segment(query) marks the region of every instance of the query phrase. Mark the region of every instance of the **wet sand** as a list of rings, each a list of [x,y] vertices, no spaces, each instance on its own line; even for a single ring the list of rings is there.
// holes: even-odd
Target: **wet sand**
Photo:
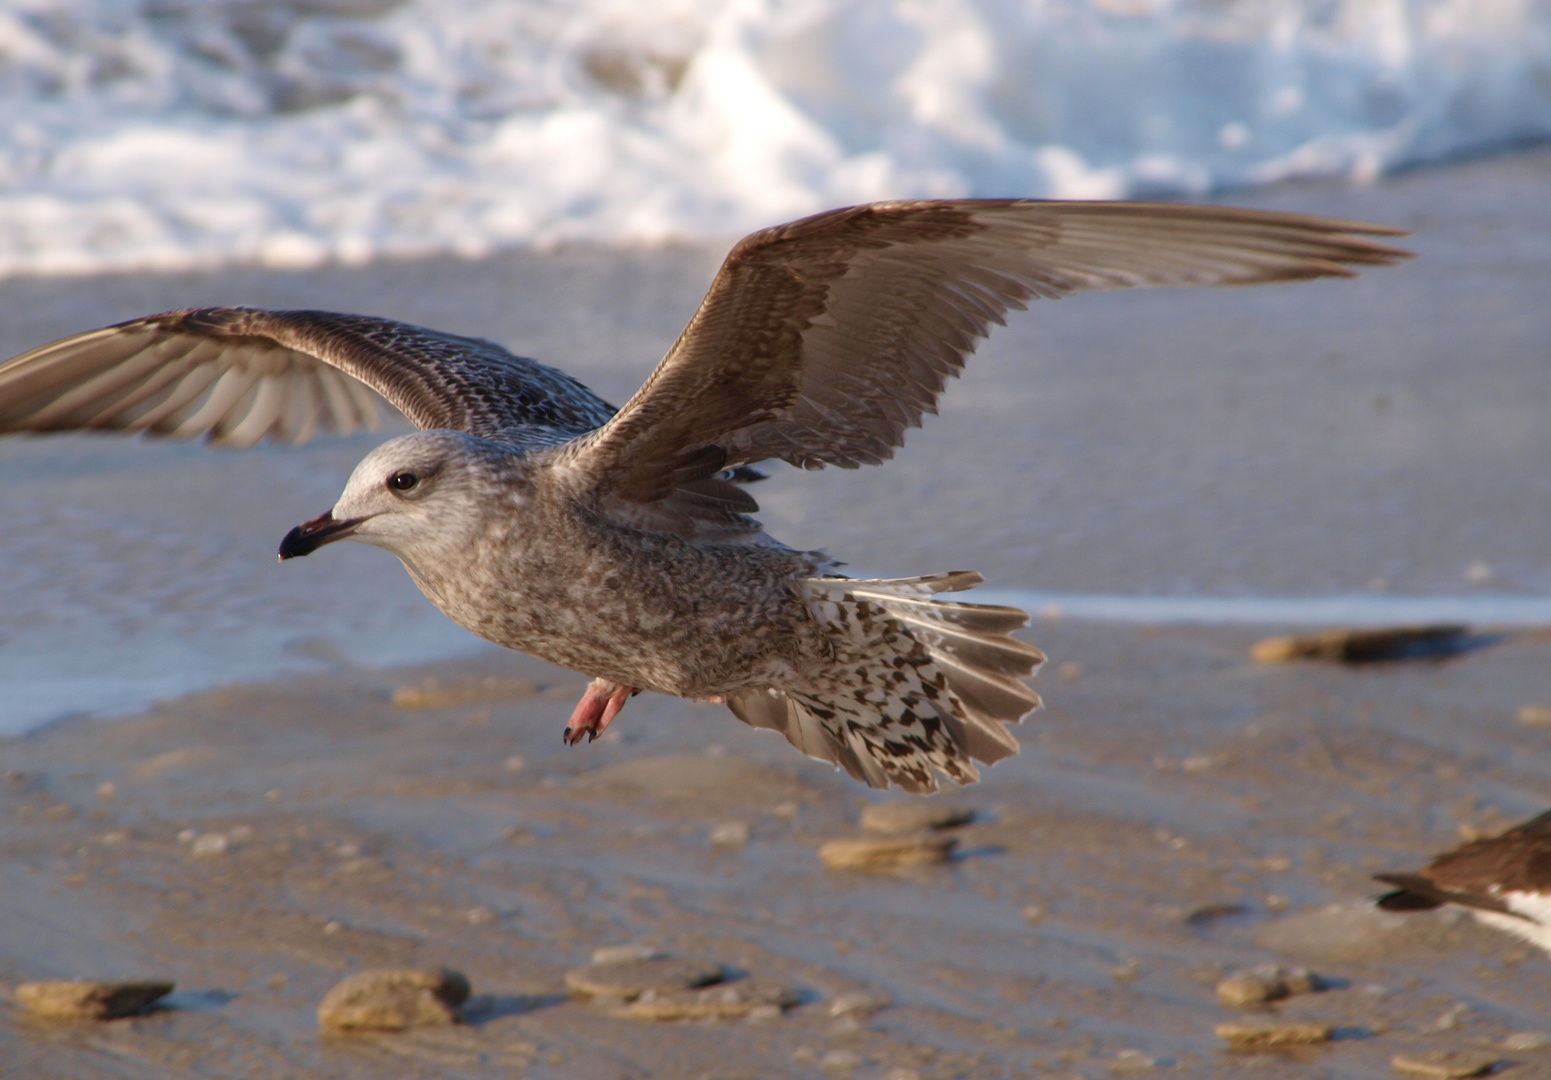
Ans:
[[[878,877],[826,872],[816,852],[825,839],[856,834],[859,809],[879,797],[712,708],[643,695],[600,744],[567,750],[558,735],[583,679],[491,648],[428,666],[361,664],[377,632],[436,618],[382,553],[350,549],[273,572],[272,546],[286,526],[327,506],[369,438],[247,456],[69,438],[5,442],[7,517],[4,654],[23,675],[30,647],[133,659],[138,643],[263,632],[306,661],[288,676],[195,693],[112,722],[77,716],[0,745],[0,985],[44,977],[168,976],[180,984],[166,1009],[105,1025],[44,1024],[0,1004],[0,1066],[8,1077],[647,1077],[1385,1076],[1402,1050],[1498,1046],[1509,1032],[1551,1031],[1551,958],[1463,919],[1372,915],[1373,871],[1414,868],[1469,829],[1497,829],[1551,804],[1551,731],[1518,724],[1520,705],[1551,702],[1551,633],[1518,629],[1452,660],[1362,667],[1252,665],[1249,645],[1276,627],[1144,627],[1038,618],[1027,632],[1053,659],[1037,682],[1049,706],[1022,727],[1023,752],[956,797],[977,811],[949,864]],[[1344,282],[1287,289],[1096,296],[1044,307],[993,340],[898,460],[883,470],[806,477],[783,471],[757,490],[773,533],[887,573],[974,565],[1004,588],[1107,592],[1463,591],[1477,562],[1494,588],[1544,593],[1550,580],[1551,449],[1546,368],[1550,154],[1410,174],[1369,189],[1299,186],[1238,200],[1415,226],[1418,263]],[[5,350],[150,310],[215,301],[372,310],[495,339],[568,368],[620,401],[687,318],[719,252],[587,252],[339,270],[0,284]],[[620,1019],[566,996],[562,975],[597,948],[636,941],[791,984],[804,1002],[777,1020],[662,1024]],[[466,1025],[392,1036],[320,1037],[312,1011],[331,984],[360,968],[410,964],[459,968],[475,986]],[[1276,1007],[1279,1017],[1335,1024],[1335,1043],[1271,1056],[1226,1053],[1212,1028],[1235,1015],[1212,997],[1222,974],[1269,961],[1307,965],[1332,985]],[[490,676],[529,679],[531,694],[439,709],[396,708],[395,687]],[[827,1003],[853,990],[895,1001],[871,1017],[832,1019]],[[1501,1051],[1516,1077],[1551,1075],[1551,1050]],[[714,845],[711,831],[735,820],[750,828],[743,848]],[[222,854],[195,855],[187,832],[226,837]]]
[[[443,683],[495,673],[534,681],[532,697],[427,711],[394,708],[390,691],[428,673],[361,670],[200,694],[120,722],[69,721],[3,747],[0,983],[47,976],[166,976],[180,984],[164,1011],[108,1024],[43,1023],[0,1009],[8,1076],[885,1077],[1098,1076],[1152,1059],[1152,1071],[1194,1076],[1382,1076],[1398,1051],[1493,1046],[1511,1032],[1551,1030],[1551,959],[1503,936],[1447,916],[1377,916],[1364,909],[1374,870],[1413,867],[1467,826],[1489,829],[1541,810],[1551,783],[1551,732],[1520,727],[1513,715],[1551,671],[1551,634],[1525,632],[1446,663],[1358,669],[1250,664],[1251,631],[1125,628],[1053,621],[1033,627],[1057,664],[1040,681],[1051,705],[1023,729],[1024,752],[957,797],[976,811],[950,864],[877,877],[825,871],[816,852],[823,840],[857,834],[857,811],[875,796],[708,707],[643,697],[599,745],[567,750],[557,737],[581,680],[521,659],[435,667]],[[567,996],[561,976],[598,947],[639,942],[789,983],[805,1002],[777,1020],[660,1024],[614,1018]],[[312,1013],[327,988],[354,969],[401,965],[452,966],[471,977],[476,995],[464,1026],[396,1035],[320,1037]],[[1212,985],[1227,972],[1270,961],[1305,964],[1335,987],[1285,1002],[1278,1016],[1335,1024],[1339,1041],[1286,1056],[1226,1053],[1212,1028],[1237,1014],[1216,1004]],[[831,1019],[827,1003],[857,990],[896,1002],[869,1019]],[[1551,1049],[1503,1054],[1518,1076],[1551,1075]],[[751,831],[742,849],[715,846],[711,830],[737,820]],[[182,830],[229,837],[225,853],[198,856]]]

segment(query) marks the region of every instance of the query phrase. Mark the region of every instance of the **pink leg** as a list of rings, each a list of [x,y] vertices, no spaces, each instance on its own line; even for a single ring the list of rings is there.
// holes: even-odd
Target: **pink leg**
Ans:
[[[604,679],[594,679],[589,684],[566,726],[562,737],[567,745],[577,745],[585,735],[590,743],[601,735],[622,709],[630,697],[641,692],[637,689],[623,686]]]

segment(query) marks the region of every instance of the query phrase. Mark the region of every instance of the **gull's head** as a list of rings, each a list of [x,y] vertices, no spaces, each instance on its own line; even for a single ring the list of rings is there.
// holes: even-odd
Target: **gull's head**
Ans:
[[[441,557],[464,547],[482,519],[492,484],[497,483],[488,456],[480,452],[481,441],[456,431],[424,431],[391,440],[373,450],[357,465],[333,509],[290,530],[279,547],[280,560],[306,555],[331,542],[348,538],[387,549],[408,563]]]

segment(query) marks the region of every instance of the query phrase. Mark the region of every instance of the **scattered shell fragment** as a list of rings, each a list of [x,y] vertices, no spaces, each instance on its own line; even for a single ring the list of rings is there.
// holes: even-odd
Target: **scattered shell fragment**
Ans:
[[[1334,1031],[1332,1025],[1309,1023],[1259,1023],[1251,1021],[1231,1021],[1217,1024],[1214,1033],[1234,1047],[1254,1048],[1323,1043],[1333,1039]]]
[[[1144,1052],[1134,1049],[1122,1049],[1117,1053],[1110,1066],[1111,1072],[1119,1074],[1145,1071],[1156,1067],[1157,1060]]]
[[[417,685],[397,687],[393,693],[393,704],[400,709],[421,709],[444,708],[534,696],[539,689],[527,679],[495,677],[445,682],[437,679],[430,679]]]
[[[757,977],[751,977],[734,982],[666,993],[648,991],[617,1011],[617,1015],[635,1019],[663,1021],[714,1018],[742,1018],[759,1009],[766,1016],[770,1007],[783,1010],[799,1003],[799,995],[786,985]]]
[[[564,977],[566,986],[573,992],[588,996],[633,999],[649,992],[658,995],[672,994],[720,982],[726,976],[723,967],[713,962],[663,956],[647,958],[625,959],[600,963],[596,962],[568,971]]]
[[[1526,704],[1518,710],[1517,717],[1518,723],[1527,727],[1551,727],[1551,705]]]
[[[77,1019],[108,1020],[134,1015],[171,992],[175,986],[174,982],[156,980],[134,981],[47,980],[22,983],[15,986],[14,1000],[36,1016],[57,1019]]]
[[[1391,1066],[1399,1073],[1437,1080],[1453,1080],[1484,1075],[1489,1072],[1497,1065],[1499,1058],[1488,1052],[1473,1051],[1435,1050],[1431,1051],[1397,1054],[1391,1060]]]
[[[1303,968],[1285,968],[1271,963],[1228,976],[1218,983],[1215,990],[1218,1001],[1226,1007],[1243,1007],[1259,1005],[1291,996],[1313,992],[1319,987],[1316,977]]]
[[[1315,634],[1264,639],[1252,646],[1251,655],[1256,662],[1268,664],[1305,660],[1352,664],[1435,657],[1457,653],[1468,631],[1464,625],[1434,625],[1415,627],[1400,627],[1360,630],[1333,630]]]
[[[140,764],[136,771],[136,775],[140,780],[149,782],[161,779],[169,773],[191,767],[208,766],[216,760],[217,754],[209,748],[196,747],[171,750],[148,759]]]
[[[887,839],[858,838],[830,840],[820,847],[819,854],[827,869],[878,872],[904,867],[928,865],[946,861],[956,844],[955,838],[928,833]]]
[[[363,1030],[395,1031],[424,1026],[444,1026],[458,1022],[457,1008],[469,998],[470,986],[465,976],[453,970],[373,969],[352,975],[338,983],[326,994],[317,1011],[319,1026],[332,1031]]]
[[[1541,1049],[1551,1045],[1551,1033],[1539,1031],[1522,1031],[1512,1033],[1504,1037],[1501,1044],[1504,1049],[1517,1052]]]
[[[826,1008],[827,1014],[832,1017],[859,1016],[870,1016],[893,1005],[893,999],[883,994],[864,992],[850,992],[838,995],[829,1002]]]
[[[895,801],[870,804],[863,809],[860,816],[860,825],[867,832],[895,835],[951,828],[969,823],[975,816],[974,811],[966,807],[947,802],[917,799],[910,801]]]
[[[593,965],[611,964],[629,961],[650,960],[666,957],[664,952],[652,946],[638,943],[599,947],[592,952],[590,958]]]

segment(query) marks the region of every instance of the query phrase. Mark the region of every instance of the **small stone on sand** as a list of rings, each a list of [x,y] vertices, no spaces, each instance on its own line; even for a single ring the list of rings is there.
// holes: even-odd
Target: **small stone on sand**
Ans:
[[[656,995],[666,995],[719,983],[726,976],[723,967],[717,963],[664,956],[643,959],[629,959],[600,963],[596,962],[567,971],[564,983],[572,992],[588,996],[633,999],[650,992]]]
[[[470,986],[465,976],[452,970],[374,969],[353,974],[334,986],[319,1005],[317,1014],[320,1027],[333,1031],[364,1030],[395,1031],[424,1026],[445,1026],[458,1022],[457,1008],[469,998]]]
[[[1365,630],[1332,630],[1316,634],[1264,639],[1252,647],[1251,654],[1256,663],[1271,664],[1304,660],[1351,664],[1360,664],[1403,659],[1434,658],[1457,652],[1468,628],[1460,625],[1438,625],[1434,626],[1386,628]]]
[[[714,846],[731,849],[742,848],[747,844],[750,834],[749,826],[745,823],[740,821],[729,821],[714,827],[709,834],[709,840]]]
[[[756,977],[729,983],[667,993],[648,991],[617,1013],[628,1018],[661,1021],[718,1018],[726,1019],[747,1017],[757,1009],[768,1012],[771,1007],[783,1010],[799,1003],[799,996],[788,986]]]
[[[839,839],[826,842],[819,848],[819,854],[827,869],[879,872],[906,867],[928,865],[946,861],[956,844],[953,837],[926,834],[888,839]]]
[[[201,835],[194,839],[192,843],[192,854],[199,857],[211,857],[225,854],[229,846],[229,839],[225,834],[212,832]]]
[[[1308,1023],[1261,1023],[1242,1021],[1230,1021],[1216,1025],[1215,1034],[1235,1047],[1254,1048],[1323,1043],[1333,1039],[1334,1030],[1331,1025]]]
[[[839,1075],[848,1075],[861,1067],[864,1062],[863,1057],[855,1051],[841,1049],[829,1051],[818,1060],[818,1067],[828,1073]]]
[[[128,981],[46,980],[23,983],[16,986],[13,994],[14,1000],[34,1015],[55,1019],[77,1019],[108,1020],[134,1015],[171,992],[176,985],[170,981]]]
[[[1518,711],[1517,716],[1518,723],[1527,727],[1551,727],[1551,705],[1543,705],[1530,704],[1522,706]]]
[[[443,708],[530,697],[538,693],[538,688],[529,680],[517,678],[486,677],[482,679],[473,679],[445,682],[433,678],[417,685],[397,687],[393,694],[393,704],[400,709],[420,709]]]
[[[1218,983],[1215,990],[1218,1001],[1224,1006],[1237,1008],[1258,1005],[1295,995],[1308,993],[1317,989],[1317,980],[1304,968],[1287,969],[1271,963],[1229,976]]]
[[[951,828],[966,824],[974,819],[974,811],[965,807],[932,799],[918,799],[909,801],[895,801],[870,804],[860,814],[860,825],[867,832],[892,835]]]
[[[1484,1075],[1492,1070],[1500,1060],[1494,1054],[1475,1051],[1434,1050],[1434,1051],[1398,1053],[1391,1060],[1391,1066],[1399,1073],[1437,1080],[1453,1080]]]

